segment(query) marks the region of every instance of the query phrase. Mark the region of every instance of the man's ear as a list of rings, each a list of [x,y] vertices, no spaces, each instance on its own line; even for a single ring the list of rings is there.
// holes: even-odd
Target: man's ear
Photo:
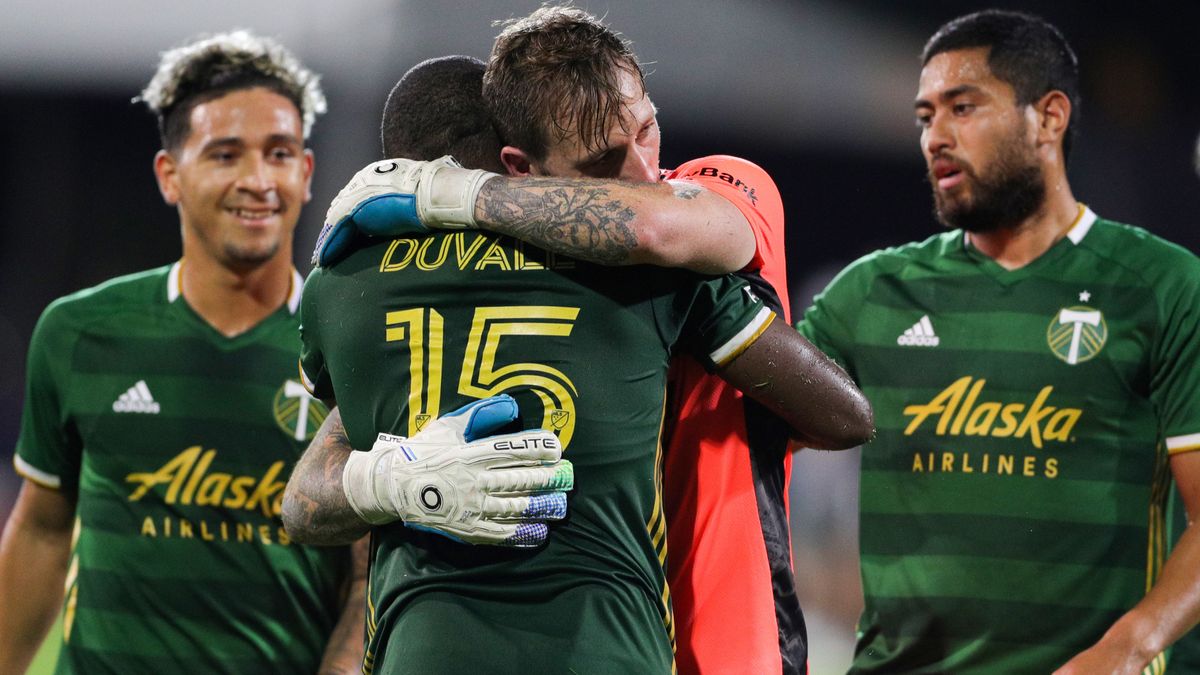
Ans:
[[[1061,144],[1068,131],[1072,109],[1071,102],[1068,96],[1062,91],[1052,90],[1046,94],[1034,104],[1038,120],[1037,139],[1038,143],[1056,143]]]
[[[159,150],[154,157],[153,168],[160,192],[165,202],[171,206],[177,206],[180,200],[181,191],[180,187],[176,161],[167,150]]]
[[[508,172],[509,176],[518,177],[528,176],[532,175],[532,162],[528,155],[522,150],[513,146],[505,145],[500,152],[500,160]]]
[[[305,148],[303,154],[303,169],[305,185],[305,191],[302,203],[306,204],[312,199],[311,187],[315,160],[313,151],[309,148]]]

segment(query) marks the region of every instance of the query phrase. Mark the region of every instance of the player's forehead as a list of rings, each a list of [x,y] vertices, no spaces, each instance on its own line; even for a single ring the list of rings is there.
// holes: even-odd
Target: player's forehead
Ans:
[[[560,120],[568,132],[551,145],[550,151],[573,163],[586,162],[589,158],[602,154],[608,150],[626,143],[655,118],[656,110],[639,76],[622,69],[619,75],[620,92],[623,105],[604,121],[605,126],[601,136],[585,141],[580,129],[578,120]]]
[[[917,106],[935,105],[964,92],[978,92],[998,96],[1006,91],[1011,94],[1012,88],[994,75],[988,63],[989,47],[976,47],[942,52],[932,57],[922,69],[915,101]]]
[[[185,145],[205,144],[217,139],[236,139],[245,143],[259,142],[272,138],[290,138],[302,144],[303,130],[300,112],[292,101],[280,94],[262,87],[232,90],[218,97],[200,103],[193,107],[189,115],[189,136],[184,140]]]

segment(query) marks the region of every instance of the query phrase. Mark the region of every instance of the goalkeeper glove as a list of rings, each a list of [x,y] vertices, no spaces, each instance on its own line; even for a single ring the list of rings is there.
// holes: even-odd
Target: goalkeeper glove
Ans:
[[[381,433],[370,452],[352,452],[343,470],[343,489],[352,508],[365,521],[374,525],[402,520],[407,527],[434,532],[465,543],[525,547],[537,546],[547,538],[547,521],[560,520],[566,515],[566,491],[573,489],[573,465],[561,457],[561,446],[555,434],[541,429],[499,436],[482,437],[517,418],[517,405],[510,395],[502,395],[475,401],[428,424],[423,430],[409,439]]]
[[[430,161],[392,159],[375,162],[358,172],[333,200],[329,209],[312,258],[313,265],[329,266],[346,256],[363,236],[404,236],[429,233],[430,228],[463,229],[475,227],[474,212],[476,198],[483,183],[497,174],[480,170],[465,170],[449,155]]]

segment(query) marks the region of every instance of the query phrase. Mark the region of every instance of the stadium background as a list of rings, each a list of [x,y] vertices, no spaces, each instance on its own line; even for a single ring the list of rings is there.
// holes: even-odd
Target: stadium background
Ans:
[[[791,294],[797,314],[839,268],[869,250],[927,236],[936,230],[912,117],[921,45],[943,20],[991,5],[1038,12],[1061,27],[1080,55],[1084,79],[1082,134],[1069,166],[1075,194],[1105,217],[1138,224],[1196,251],[1200,248],[1200,187],[1193,166],[1200,115],[1200,61],[1194,58],[1196,14],[1174,3],[885,1],[825,2],[577,0],[631,39],[648,72],[648,88],[661,113],[664,168],[702,154],[727,153],[753,159],[773,174],[786,200]],[[303,271],[328,201],[357,168],[379,156],[378,117],[389,88],[408,67],[425,58],[457,52],[486,58],[498,19],[523,15],[539,4],[535,0],[467,1],[300,0],[289,3],[224,0],[160,3],[138,0],[104,2],[5,0],[0,28],[0,357],[0,447],[10,453],[18,431],[28,339],[40,310],[52,299],[109,277],[170,262],[178,255],[178,219],[161,203],[150,168],[158,142],[152,118],[130,100],[151,76],[157,53],[198,33],[244,27],[279,38],[322,76],[331,111],[317,123],[312,144],[318,157],[313,199],[297,232],[297,267]],[[810,623],[814,675],[843,671],[852,647],[852,627],[860,606],[856,556],[857,455],[856,451],[834,455],[805,452],[798,457],[792,495],[796,571]],[[0,519],[6,519],[20,482],[7,460],[0,465]]]

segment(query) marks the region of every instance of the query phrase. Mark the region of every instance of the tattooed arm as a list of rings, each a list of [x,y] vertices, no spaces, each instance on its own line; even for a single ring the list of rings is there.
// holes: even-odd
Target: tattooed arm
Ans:
[[[333,408],[296,466],[286,486],[282,504],[282,519],[286,530],[291,538],[299,543],[319,545],[336,545],[354,543],[369,531],[370,525],[362,520],[352,509],[345,496],[342,484],[343,469],[352,450],[338,409]]]
[[[746,216],[728,199],[697,185],[683,182],[635,183],[602,180],[547,178],[513,178],[497,176],[485,182],[475,203],[475,219],[479,227],[527,241],[547,250],[604,265],[653,264],[715,274],[734,272],[744,267],[754,255],[756,243]]]

